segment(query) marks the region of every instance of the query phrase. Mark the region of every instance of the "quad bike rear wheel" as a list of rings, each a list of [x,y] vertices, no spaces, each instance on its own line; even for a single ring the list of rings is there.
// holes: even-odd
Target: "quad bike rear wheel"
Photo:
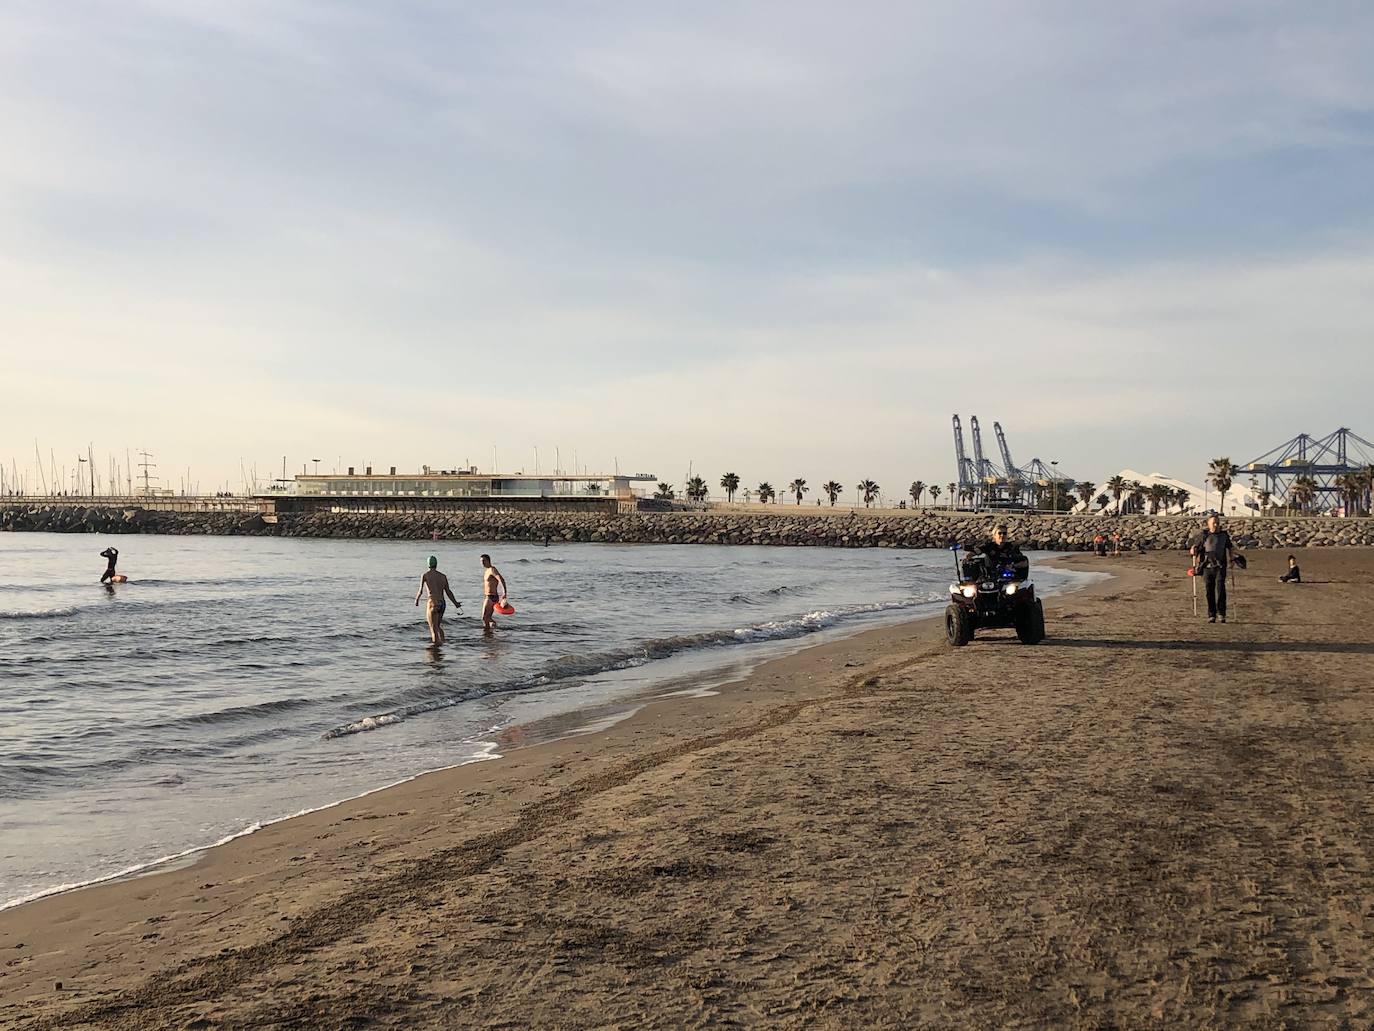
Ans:
[[[1026,606],[1018,616],[1015,626],[1017,636],[1021,643],[1033,645],[1042,642],[1045,636],[1045,629],[1043,607],[1041,600],[1037,597],[1032,605]]]

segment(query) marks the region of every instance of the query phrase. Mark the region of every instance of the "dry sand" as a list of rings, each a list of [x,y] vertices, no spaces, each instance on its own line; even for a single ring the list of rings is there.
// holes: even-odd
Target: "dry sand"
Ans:
[[[1049,603],[1049,641],[1029,649],[1001,631],[954,652],[931,621],[868,634],[771,663],[717,697],[658,704],[604,733],[515,751],[501,761],[438,774],[235,841],[185,868],[69,893],[0,914],[0,1028],[675,1027],[732,1024],[796,1027],[1367,1027],[1374,1023],[1374,813],[1374,553],[1333,548],[1300,556],[1309,584],[1281,586],[1282,553],[1252,553],[1233,623],[1215,626],[1190,617],[1185,560],[1175,555],[1070,561],[1120,573],[1110,584]]]

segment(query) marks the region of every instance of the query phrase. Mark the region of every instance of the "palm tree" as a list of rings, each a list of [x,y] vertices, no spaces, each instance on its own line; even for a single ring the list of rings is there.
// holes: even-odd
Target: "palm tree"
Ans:
[[[873,481],[865,479],[858,485],[861,492],[865,507],[870,507],[872,502],[877,498],[880,490],[879,485]]]
[[[951,511],[953,510],[956,500],[956,488],[957,486],[953,481],[947,485],[949,494]]]
[[[1080,481],[1075,485],[1075,490],[1079,497],[1084,507],[1085,514],[1087,513],[1097,488],[1096,484],[1090,481]]]
[[[1238,470],[1229,458],[1222,457],[1212,460],[1209,466],[1208,480],[1221,496],[1220,512],[1224,515],[1226,495],[1231,486],[1234,475]]]
[[[1146,494],[1146,490],[1143,484],[1139,480],[1134,480],[1129,483],[1130,491],[1129,495],[1133,512],[1143,513],[1143,501]]]
[[[1119,474],[1110,478],[1106,485],[1114,500],[1116,505],[1116,514],[1120,516],[1121,508],[1121,500],[1122,494],[1127,490],[1127,481]]]
[[[1269,506],[1272,498],[1271,492],[1267,489],[1262,488],[1257,492],[1257,496],[1260,506],[1261,516]]]
[[[806,480],[802,478],[796,478],[789,484],[788,489],[796,498],[796,505],[800,505],[803,495],[809,491]]]
[[[1363,493],[1363,476],[1356,473],[1345,473],[1338,476],[1334,482],[1341,498],[1347,516],[1352,515],[1358,507],[1360,499]]]
[[[664,482],[658,482],[657,489],[654,498],[660,500],[673,500],[675,497],[675,491],[672,485]]]
[[[976,490],[971,486],[964,486],[959,489],[959,494],[961,502],[971,505],[976,496]]]
[[[1167,508],[1167,503],[1172,494],[1172,488],[1164,484],[1154,483],[1148,489],[1148,495],[1150,502],[1150,515],[1158,515],[1162,506]]]
[[[933,505],[938,505],[938,498],[941,493],[941,487],[937,484],[932,484],[929,488],[929,492],[931,495]]]
[[[777,495],[771,484],[766,481],[758,485],[757,494],[760,503],[767,504]]]
[[[703,478],[699,476],[693,476],[688,480],[684,490],[686,497],[693,502],[700,502],[704,501],[708,494],[708,489]]]
[[[740,485],[740,478],[735,472],[728,472],[721,477],[720,486],[726,491],[727,497],[727,501],[733,503],[734,496]]]
[[[1295,479],[1288,493],[1289,501],[1298,508],[1299,512],[1306,512],[1316,497],[1317,491],[1317,486],[1314,480],[1308,476],[1302,476]]]
[[[1106,493],[1100,493],[1093,502],[1098,506],[1100,512],[1106,508],[1110,500]]]
[[[913,481],[909,489],[909,493],[912,499],[914,506],[919,506],[921,496],[925,493],[926,486],[923,481]]]
[[[838,497],[844,489],[842,485],[835,481],[831,480],[826,482],[821,489],[823,493],[827,495],[831,508],[835,505]]]

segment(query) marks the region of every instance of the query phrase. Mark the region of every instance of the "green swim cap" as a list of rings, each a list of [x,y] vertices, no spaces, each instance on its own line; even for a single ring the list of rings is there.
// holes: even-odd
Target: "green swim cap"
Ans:
[[[428,566],[432,569],[437,567],[437,557],[431,555],[428,560]]]

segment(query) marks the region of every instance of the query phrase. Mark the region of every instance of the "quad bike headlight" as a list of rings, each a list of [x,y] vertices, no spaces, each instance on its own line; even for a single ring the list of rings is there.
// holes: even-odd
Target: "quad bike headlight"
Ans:
[[[962,587],[961,592],[965,598],[973,599],[977,595],[977,587],[970,585],[966,586]]]
[[[1016,583],[1010,583],[1004,586],[1004,591],[1008,596],[1016,593],[1018,586]]]

